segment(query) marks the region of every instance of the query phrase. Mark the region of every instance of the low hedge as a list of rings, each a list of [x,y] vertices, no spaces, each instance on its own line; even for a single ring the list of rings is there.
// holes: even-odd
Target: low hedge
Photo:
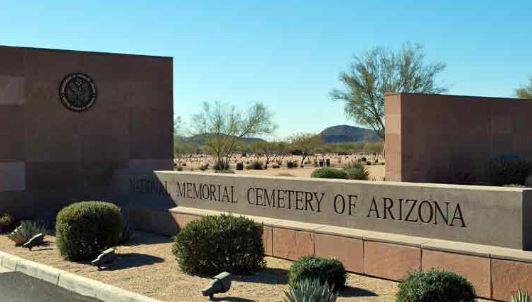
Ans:
[[[346,272],[344,266],[339,260],[331,258],[330,259],[312,256],[305,256],[300,258],[292,264],[288,271],[289,285],[292,287],[296,287],[298,283],[304,280],[319,280],[321,284],[326,284],[335,290],[340,290],[345,286],[346,278]]]
[[[122,217],[119,208],[115,205],[111,203],[99,201],[85,201],[72,204],[64,208],[58,213],[56,224],[56,244],[61,255],[70,260],[91,260],[98,256],[102,251],[119,243],[123,227]]]
[[[211,276],[224,271],[237,274],[244,274],[257,271],[264,266],[264,249],[262,239],[262,226],[247,218],[226,215],[207,216],[186,225],[175,238],[172,251],[175,256],[179,266],[183,272],[194,275]]]
[[[315,170],[311,173],[311,177],[314,178],[324,178],[341,179],[345,179],[349,178],[346,172],[342,170],[333,168],[326,167],[324,168],[320,168]]]
[[[428,271],[418,271],[409,274],[405,280],[400,283],[399,290],[396,295],[396,302],[471,302],[475,301],[475,290],[471,283],[465,278],[453,272],[432,269]]]

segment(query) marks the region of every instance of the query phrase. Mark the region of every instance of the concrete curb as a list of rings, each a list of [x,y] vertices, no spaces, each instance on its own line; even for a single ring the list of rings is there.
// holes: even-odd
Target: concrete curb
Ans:
[[[138,294],[130,292],[120,288],[109,285],[87,278],[83,277],[45,265],[31,261],[0,251],[0,266],[11,271],[19,272],[58,286],[81,295],[95,298],[103,301],[130,302],[160,302],[160,301]]]

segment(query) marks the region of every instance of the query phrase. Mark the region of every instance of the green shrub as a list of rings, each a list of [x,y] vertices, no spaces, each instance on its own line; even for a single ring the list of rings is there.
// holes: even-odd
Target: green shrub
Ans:
[[[245,168],[249,169],[258,170],[262,170],[263,168],[263,163],[260,161],[253,161]]]
[[[337,294],[326,284],[321,283],[320,280],[314,279],[303,279],[305,280],[298,281],[295,287],[289,286],[288,292],[285,292],[284,302],[335,302],[337,299]]]
[[[409,274],[405,280],[400,283],[398,292],[396,295],[396,302],[466,302],[475,301],[475,290],[471,283],[463,277],[452,272],[432,269],[428,271],[418,271]]]
[[[517,294],[517,295],[511,297],[511,302],[532,302],[532,297],[528,292],[519,290]]]
[[[230,166],[228,161],[226,160],[218,160],[214,163],[213,167],[213,170],[217,171],[230,170]]]
[[[329,168],[325,167],[326,168],[320,168],[313,171],[311,175],[312,178],[326,178],[343,179],[347,179],[347,174],[345,171],[333,168]]]
[[[490,160],[488,166],[488,171],[490,183],[497,186],[512,184],[524,185],[527,177],[532,173],[532,162],[521,157],[512,155],[505,155],[503,156],[497,157]]]
[[[62,209],[57,215],[56,230],[56,244],[61,255],[70,260],[89,260],[93,259],[104,250],[113,246],[119,243],[123,228],[123,224],[120,209],[115,205],[111,203],[98,201],[85,201],[72,204]]]
[[[26,221],[21,221],[20,225],[12,232],[7,235],[8,239],[14,241],[16,246],[21,246],[34,236],[40,233],[47,234],[47,230],[45,226],[34,221],[24,220]]]
[[[254,272],[264,267],[264,249],[262,241],[262,227],[248,218],[225,215],[218,216],[207,216],[186,225],[175,238],[172,251],[175,256],[179,266],[183,272],[194,275],[209,276],[225,271],[237,274]]]
[[[329,259],[311,256],[305,256],[300,258],[291,265],[288,274],[288,279],[290,286],[297,287],[297,283],[303,280],[308,279],[312,280],[317,279],[322,284],[326,283],[334,289],[340,290],[345,286],[346,276],[346,272],[344,266],[339,260],[331,258]]]
[[[12,225],[14,220],[12,216],[6,213],[0,215],[0,234],[3,233],[8,232],[10,229]]]
[[[368,180],[369,178],[369,172],[364,165],[361,164],[357,162],[352,162],[350,163],[344,167],[344,171],[346,172],[347,176],[348,179],[361,180]]]
[[[244,165],[243,162],[238,162],[236,165],[236,170],[242,170],[244,169]]]

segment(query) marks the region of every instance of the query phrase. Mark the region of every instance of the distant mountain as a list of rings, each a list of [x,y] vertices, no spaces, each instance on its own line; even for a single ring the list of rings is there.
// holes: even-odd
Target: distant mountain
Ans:
[[[320,135],[325,143],[345,143],[349,142],[370,141],[379,141],[381,140],[376,134],[373,130],[369,129],[346,125],[338,125],[336,126],[328,127],[321,132]]]

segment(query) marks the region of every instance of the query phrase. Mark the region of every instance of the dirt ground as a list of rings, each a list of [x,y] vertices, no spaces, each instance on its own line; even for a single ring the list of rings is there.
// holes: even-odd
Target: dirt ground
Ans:
[[[46,236],[46,246],[33,248],[32,252],[17,246],[4,235],[0,235],[0,250],[30,260],[48,265],[105,283],[122,288],[157,299],[165,301],[208,301],[199,292],[209,283],[210,279],[186,275],[180,272],[171,250],[171,238],[144,232],[135,232],[133,239],[128,243],[117,247],[118,260],[110,267],[99,271],[87,262],[77,263],[63,260],[56,249],[53,236]],[[247,276],[234,276],[231,289],[228,293],[217,296],[222,301],[282,301],[287,285],[287,270],[292,262],[267,256],[267,267],[256,274]],[[347,288],[342,291],[338,301],[394,301],[394,296],[397,290],[397,282],[388,281],[354,274],[348,274]]]

